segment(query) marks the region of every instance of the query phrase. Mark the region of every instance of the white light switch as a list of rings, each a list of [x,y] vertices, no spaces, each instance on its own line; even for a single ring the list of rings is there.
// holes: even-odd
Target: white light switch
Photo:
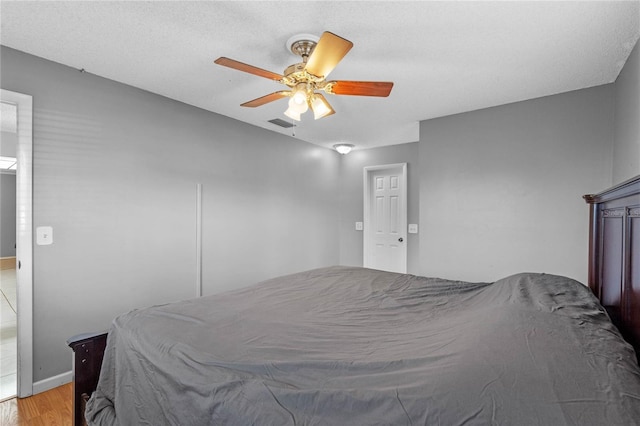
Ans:
[[[408,227],[408,232],[412,234],[414,234],[418,233],[418,224],[409,224]]]
[[[359,231],[362,231],[363,229],[363,222],[356,222],[355,225],[355,229]]]
[[[53,243],[53,234],[52,227],[48,226],[42,226],[36,228],[36,241],[37,245],[49,245]]]

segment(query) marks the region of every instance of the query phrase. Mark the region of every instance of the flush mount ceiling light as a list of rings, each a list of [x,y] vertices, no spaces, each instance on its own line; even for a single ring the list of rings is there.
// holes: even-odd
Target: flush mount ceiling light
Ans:
[[[291,52],[302,57],[302,62],[291,65],[285,69],[282,75],[224,57],[218,58],[215,63],[224,66],[276,81],[287,86],[292,89],[275,92],[241,104],[244,107],[257,107],[276,100],[286,97],[290,98],[285,115],[294,120],[300,121],[300,116],[310,108],[313,112],[316,120],[336,113],[324,96],[317,91],[323,91],[328,94],[384,97],[388,97],[393,86],[393,82],[359,81],[325,81],[328,75],[349,51],[352,47],[353,43],[330,32],[324,32],[320,38],[307,34],[303,34],[290,38],[288,42]]]
[[[354,148],[354,144],[348,144],[340,143],[342,144],[337,144],[333,145],[334,149],[339,153],[345,155],[349,153]]]

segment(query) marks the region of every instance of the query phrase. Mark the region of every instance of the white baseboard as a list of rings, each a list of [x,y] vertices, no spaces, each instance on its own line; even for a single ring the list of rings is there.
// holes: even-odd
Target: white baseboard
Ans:
[[[33,383],[33,393],[34,395],[57,387],[71,382],[73,379],[73,371],[69,371],[64,373]]]

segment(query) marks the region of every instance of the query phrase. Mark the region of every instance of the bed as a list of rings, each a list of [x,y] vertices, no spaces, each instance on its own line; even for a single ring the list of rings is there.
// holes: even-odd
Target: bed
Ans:
[[[618,331],[623,330],[630,343],[638,335],[636,306],[630,300],[638,278],[634,258],[639,242],[634,210],[640,203],[640,177],[606,192],[585,197],[591,206],[589,288],[566,277],[545,274],[521,273],[490,283],[470,283],[340,266],[328,267],[286,276],[232,292],[133,311],[115,319],[108,334],[83,336],[70,342],[75,352],[75,422],[94,424],[205,425],[353,425],[470,424],[569,425],[638,424],[640,420],[640,372],[633,347]],[[623,208],[620,247],[608,240],[614,234],[604,218],[612,208]],[[621,289],[614,298],[607,286],[612,282]],[[609,264],[619,264],[617,279]],[[606,309],[595,296],[604,298]]]

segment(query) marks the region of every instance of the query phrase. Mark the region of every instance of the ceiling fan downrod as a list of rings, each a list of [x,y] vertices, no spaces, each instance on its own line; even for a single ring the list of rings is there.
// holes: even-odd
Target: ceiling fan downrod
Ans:
[[[302,57],[303,63],[306,64],[309,57],[317,44],[316,41],[305,39],[301,39],[293,42],[290,48],[292,53]]]

